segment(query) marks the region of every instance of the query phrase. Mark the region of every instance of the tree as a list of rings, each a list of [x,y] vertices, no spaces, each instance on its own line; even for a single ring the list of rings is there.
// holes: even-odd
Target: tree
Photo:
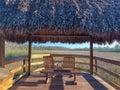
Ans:
[[[120,48],[120,46],[118,44],[113,47],[116,49]]]

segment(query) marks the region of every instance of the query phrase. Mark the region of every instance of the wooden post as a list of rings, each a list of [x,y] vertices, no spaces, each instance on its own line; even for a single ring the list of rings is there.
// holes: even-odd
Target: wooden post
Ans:
[[[90,38],[90,74],[93,74],[93,39],[91,35]]]
[[[5,59],[5,37],[3,33],[0,33],[0,67],[4,67]]]
[[[26,62],[25,64],[26,60],[27,59],[23,59],[23,73],[27,72],[26,71]]]
[[[28,55],[28,75],[32,74],[31,73],[31,51],[32,41],[30,36],[29,38],[29,42]]]
[[[97,59],[95,57],[95,74],[97,74]]]

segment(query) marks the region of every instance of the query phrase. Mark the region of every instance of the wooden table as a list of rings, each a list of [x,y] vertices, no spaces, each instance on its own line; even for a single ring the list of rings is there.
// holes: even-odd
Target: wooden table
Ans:
[[[44,73],[46,76],[45,84],[46,82],[47,84],[48,79],[52,77],[49,77],[50,74],[57,75],[61,75],[70,74],[68,75],[73,74],[74,76],[74,80],[73,79],[74,83],[74,84],[78,84],[75,82],[76,80],[76,74],[80,74],[80,70],[74,69],[68,70],[70,69],[55,69],[57,70],[51,69],[42,69],[44,70],[40,71],[40,73]]]

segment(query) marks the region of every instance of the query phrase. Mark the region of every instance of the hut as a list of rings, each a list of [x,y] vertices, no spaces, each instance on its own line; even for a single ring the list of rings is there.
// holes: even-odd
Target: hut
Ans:
[[[4,67],[4,46],[5,40],[20,43],[29,42],[29,57],[28,55],[29,61],[29,69],[28,71],[30,75],[31,55],[31,46],[32,42],[36,42],[43,43],[49,41],[53,42],[72,43],[77,43],[90,42],[90,62],[91,60],[90,67],[91,67],[90,72],[92,75],[93,71],[93,43],[102,44],[111,43],[116,40],[116,41],[120,42],[120,1],[118,0],[113,0],[115,1],[109,0],[0,0],[0,65]]]

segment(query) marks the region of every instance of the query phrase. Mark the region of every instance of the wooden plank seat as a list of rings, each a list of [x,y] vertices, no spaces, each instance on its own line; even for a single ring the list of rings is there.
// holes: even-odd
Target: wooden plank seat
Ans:
[[[75,85],[76,84],[78,84],[74,81],[76,81],[76,74],[80,74],[80,70],[75,69],[75,58],[73,57],[64,57],[62,68],[57,68],[59,69],[54,68],[54,66],[53,57],[49,56],[45,57],[47,56],[43,57],[45,69],[41,70],[40,73],[44,73],[46,76],[45,84],[46,82],[47,84],[48,79],[51,78],[50,75],[57,75],[62,74],[63,75],[68,74],[69,75],[73,74],[74,76],[74,80],[73,80]]]

